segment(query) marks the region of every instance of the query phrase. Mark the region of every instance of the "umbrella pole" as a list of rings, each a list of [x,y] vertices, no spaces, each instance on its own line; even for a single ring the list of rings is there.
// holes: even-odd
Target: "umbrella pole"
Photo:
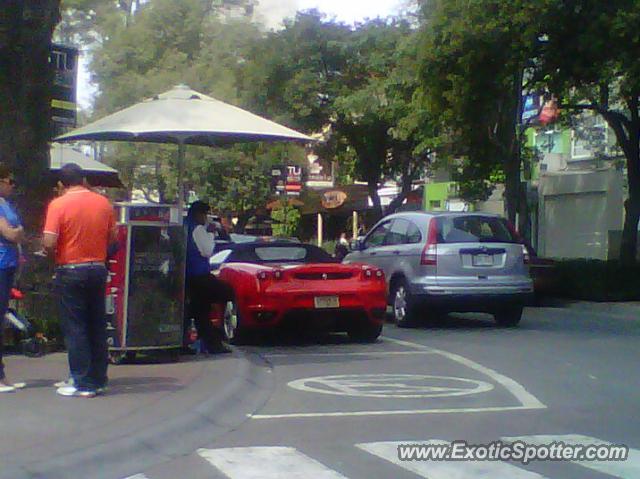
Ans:
[[[178,198],[178,203],[179,211],[183,212],[185,204],[184,177],[185,150],[185,145],[183,141],[178,142],[178,176],[177,180]]]

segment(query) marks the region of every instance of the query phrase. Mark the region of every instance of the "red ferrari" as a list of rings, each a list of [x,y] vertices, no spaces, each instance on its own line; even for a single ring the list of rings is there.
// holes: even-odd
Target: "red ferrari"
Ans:
[[[382,270],[370,266],[354,264],[344,265],[320,248],[306,244],[286,242],[260,243],[231,244],[211,258],[213,274],[233,289],[233,299],[225,307],[213,308],[212,320],[217,326],[222,327],[228,340],[235,344],[246,331],[286,326],[290,326],[303,331],[316,330],[347,332],[352,340],[362,342],[374,342],[381,333],[386,312],[386,287]]]

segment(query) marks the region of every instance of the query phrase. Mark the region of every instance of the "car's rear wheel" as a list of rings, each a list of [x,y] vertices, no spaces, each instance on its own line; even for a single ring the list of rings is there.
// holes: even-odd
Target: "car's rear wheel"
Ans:
[[[397,326],[402,328],[411,327],[415,321],[415,311],[414,302],[405,280],[399,279],[394,282],[391,290],[390,301],[392,308],[393,319]]]
[[[362,343],[372,343],[376,341],[382,332],[383,326],[382,324],[373,324],[368,322],[366,323],[356,324],[349,329],[348,332],[349,337],[352,341]]]
[[[223,318],[223,329],[226,340],[231,344],[237,344],[240,342],[242,335],[242,331],[240,325],[240,316],[237,303],[234,299],[226,302]]]
[[[514,306],[502,309],[494,313],[494,318],[497,324],[504,327],[512,327],[516,326],[520,322],[523,312],[523,306],[519,305],[520,306]]]

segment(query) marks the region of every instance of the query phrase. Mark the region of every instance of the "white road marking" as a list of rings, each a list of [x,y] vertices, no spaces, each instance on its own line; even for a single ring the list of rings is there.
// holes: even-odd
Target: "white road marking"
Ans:
[[[437,350],[424,345],[412,342],[389,337],[385,336],[381,336],[382,341],[388,341],[400,345],[411,348],[415,350],[432,352],[436,352]]]
[[[372,351],[370,352],[336,352],[326,353],[304,352],[281,353],[265,354],[262,356],[269,358],[279,358],[284,357],[289,358],[298,356],[311,357],[334,357],[351,356],[355,357],[362,356],[364,357],[369,356],[388,356],[419,355],[436,354],[431,351]]]
[[[141,474],[135,474],[137,475],[130,476],[124,479],[150,479],[145,474],[139,473]]]
[[[398,456],[398,446],[408,442],[378,442],[370,443],[355,444],[358,448],[424,478],[433,479],[545,479],[539,474],[528,471],[507,463],[495,461],[467,462],[457,461],[426,461],[422,460],[406,461],[400,460]],[[419,444],[449,444],[449,441],[437,440],[423,441]],[[411,444],[416,444],[416,441],[410,441]]]
[[[530,393],[521,385],[512,379],[501,374],[496,371],[457,354],[446,351],[428,347],[420,344],[388,337],[382,337],[386,341],[411,348],[415,351],[440,355],[489,377],[507,390],[522,404],[519,406],[470,407],[396,410],[371,410],[344,412],[322,412],[246,415],[252,419],[260,420],[273,419],[294,419],[340,417],[351,417],[397,415],[414,415],[437,414],[464,413],[491,412],[521,411],[528,410],[546,409],[547,406]]]
[[[349,374],[303,378],[289,382],[287,386],[301,391],[324,394],[354,397],[383,398],[402,398],[453,397],[477,394],[493,390],[494,386],[487,382],[463,378],[442,376],[406,374]]]
[[[624,461],[572,461],[576,464],[615,477],[623,479],[636,479],[640,477],[640,450],[630,448],[628,458]],[[555,442],[562,442],[568,445],[605,445],[609,446],[613,445],[612,443],[588,436],[571,434],[569,435],[539,435],[512,437],[503,437],[504,442],[510,442],[521,441],[527,444],[539,445],[542,444],[551,444]]]
[[[344,476],[291,447],[241,447],[237,448],[215,449],[198,449],[198,454],[218,469],[230,479],[279,479],[283,478],[292,479],[346,479]]]
[[[438,414],[465,413],[500,412],[511,411],[525,411],[533,409],[527,406],[499,406],[497,407],[459,408],[424,409],[406,410],[380,410],[362,411],[340,412],[326,412],[296,413],[261,415],[262,414],[254,415],[248,414],[247,417],[258,420],[275,419],[292,419],[315,418],[342,417],[376,416],[397,415],[415,415]]]
[[[521,403],[524,408],[533,409],[543,409],[547,407],[521,385],[514,380],[476,362],[454,353],[425,346],[416,343],[385,337],[385,340],[420,350],[429,351],[443,356],[491,378],[510,392]]]

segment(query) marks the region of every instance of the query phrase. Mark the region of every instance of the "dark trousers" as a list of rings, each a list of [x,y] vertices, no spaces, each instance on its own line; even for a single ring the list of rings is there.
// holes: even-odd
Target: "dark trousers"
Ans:
[[[15,274],[15,268],[8,268],[6,269],[0,269],[0,381],[5,379],[4,365],[2,360],[3,358],[4,340],[3,335],[4,323],[4,319],[8,305],[10,295],[10,291],[13,285]]]
[[[92,390],[105,386],[107,381],[108,354],[105,306],[105,294],[107,271],[105,267],[97,265],[80,267],[73,269],[57,268],[55,286],[58,298],[61,324],[65,337],[65,342],[68,352],[68,359],[71,376],[78,388]]]
[[[221,332],[216,329],[211,322],[210,317],[211,303],[226,303],[231,297],[230,291],[227,286],[212,275],[202,275],[192,276],[187,278],[186,287],[189,300],[187,319],[193,318],[198,331],[198,335],[208,349],[220,344],[222,337]]]

